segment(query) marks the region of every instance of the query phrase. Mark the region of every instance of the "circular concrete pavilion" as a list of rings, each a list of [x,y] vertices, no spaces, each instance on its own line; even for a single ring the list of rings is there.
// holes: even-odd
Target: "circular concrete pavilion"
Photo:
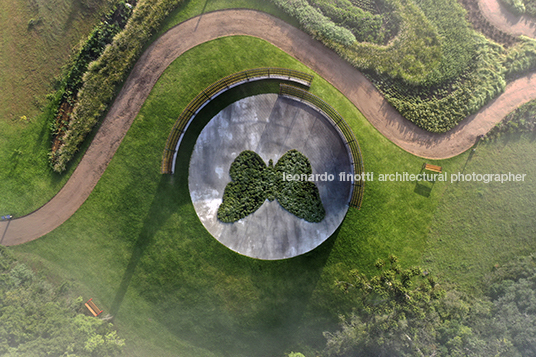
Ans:
[[[343,137],[327,118],[311,107],[301,102],[274,94],[262,94],[241,99],[227,107],[211,119],[199,135],[190,160],[189,177],[189,190],[196,213],[204,226],[220,243],[241,254],[254,258],[270,260],[290,258],[307,252],[318,246],[333,234],[345,217],[351,192],[351,182],[339,181],[339,172],[352,173],[351,157]],[[234,223],[223,223],[217,219],[217,211],[221,203],[226,185],[231,181],[229,174],[230,165],[243,150],[255,151],[267,163],[271,159],[276,163],[284,153],[292,149],[298,150],[309,159],[314,174],[334,174],[334,181],[315,181],[327,215],[320,223],[311,223],[297,217],[282,208],[278,202],[266,200],[262,206],[252,214]]]

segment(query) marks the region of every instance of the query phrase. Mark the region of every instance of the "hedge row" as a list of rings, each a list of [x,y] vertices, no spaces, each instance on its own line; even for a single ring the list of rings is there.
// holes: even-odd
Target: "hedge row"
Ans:
[[[386,34],[383,27],[384,20],[382,15],[377,14],[373,14],[358,7],[353,5],[349,0],[340,0],[336,2],[325,0],[309,0],[310,4],[321,11],[324,15],[337,24],[350,30],[358,42],[368,42],[380,44],[384,44],[386,39]]]
[[[266,200],[273,201],[275,198],[284,209],[298,217],[310,222],[321,222],[325,216],[325,211],[321,201],[318,189],[313,182],[305,181],[289,181],[284,179],[283,175],[311,175],[312,171],[309,160],[302,154],[296,150],[291,150],[284,154],[274,167],[272,160],[266,165],[260,156],[252,151],[246,150],[239,154],[230,167],[230,174],[232,181],[226,186],[223,197],[223,201],[218,210],[217,216],[220,221],[227,223],[235,222],[251,214],[261,207]]]
[[[168,14],[184,0],[140,0],[134,10],[132,15],[124,29],[114,37],[113,42],[107,46],[100,57],[89,65],[88,69],[83,78],[83,84],[78,94],[76,103],[69,120],[69,126],[65,133],[61,146],[51,156],[51,165],[55,171],[60,172],[65,170],[67,164],[72,158],[85,138],[102,116],[112,101],[116,93],[140,55],[144,46],[159,27]]]

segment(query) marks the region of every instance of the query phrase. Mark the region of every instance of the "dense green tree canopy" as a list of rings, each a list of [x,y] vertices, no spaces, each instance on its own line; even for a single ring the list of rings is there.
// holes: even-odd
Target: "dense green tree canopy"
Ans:
[[[56,287],[39,277],[25,265],[16,261],[5,247],[0,246],[0,356],[115,356],[121,353],[124,342],[117,334],[110,323],[94,317],[85,315],[81,313],[83,305],[82,297],[74,298],[69,298],[69,290],[66,284]]]

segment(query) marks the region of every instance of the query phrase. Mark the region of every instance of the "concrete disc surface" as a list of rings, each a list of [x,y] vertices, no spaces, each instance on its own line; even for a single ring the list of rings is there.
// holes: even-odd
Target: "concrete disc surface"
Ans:
[[[339,172],[352,173],[350,155],[339,133],[326,118],[305,104],[273,94],[262,94],[237,101],[221,111],[209,122],[199,135],[190,160],[189,177],[189,190],[196,213],[204,226],[219,242],[238,253],[254,258],[271,260],[289,258],[308,252],[330,237],[342,222],[347,212],[351,188],[351,182],[339,181]],[[230,165],[243,150],[253,150],[267,163],[271,158],[275,165],[284,153],[292,149],[297,149],[309,159],[314,174],[334,174],[334,181],[316,181],[326,213],[325,219],[318,223],[311,223],[297,217],[282,208],[277,200],[265,202],[256,212],[234,223],[223,223],[217,219],[217,211],[222,201],[225,186],[231,181],[229,174]]]

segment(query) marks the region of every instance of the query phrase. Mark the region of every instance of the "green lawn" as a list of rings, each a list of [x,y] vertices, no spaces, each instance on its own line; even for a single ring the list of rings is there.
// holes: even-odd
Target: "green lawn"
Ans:
[[[185,138],[178,160],[176,174],[172,177],[159,175],[161,154],[171,127],[183,108],[199,91],[223,76],[243,69],[271,65],[311,71],[264,40],[246,37],[221,38],[192,49],[175,61],[159,80],[109,166],[91,196],[75,215],[51,234],[30,243],[12,248],[24,260],[45,261],[54,274],[80,282],[82,292],[93,297],[108,311],[115,315],[117,326],[129,342],[128,355],[149,355],[157,345],[162,355],[215,356],[277,356],[289,349],[297,349],[304,344],[321,347],[323,340],[321,332],[334,326],[337,313],[343,312],[348,303],[343,296],[333,295],[332,282],[350,268],[357,267],[368,272],[376,259],[392,253],[399,256],[404,266],[419,264],[431,219],[445,184],[437,182],[429,195],[418,194],[414,183],[397,183],[369,182],[366,187],[364,204],[361,211],[351,209],[341,228],[325,243],[311,253],[292,259],[273,262],[250,259],[231,252],[210,236],[199,222],[191,203],[187,187],[187,167],[191,150],[202,124],[194,125]],[[338,91],[316,75],[311,91],[326,100],[346,118],[361,144],[366,171],[389,173],[399,171],[419,172],[423,160],[402,151],[380,135]],[[453,159],[442,165],[454,168],[463,164],[463,159]]]
[[[466,290],[478,293],[485,288],[482,281],[482,276],[494,268],[495,264],[501,265],[517,256],[526,256],[536,251],[535,233],[536,201],[536,165],[534,139],[534,135],[511,134],[493,142],[480,144],[475,152],[465,153],[462,158],[467,162],[455,172],[474,173],[513,173],[526,174],[524,182],[489,183],[477,182],[461,182],[449,184],[441,200],[431,224],[426,253],[422,263],[430,267],[442,277],[454,283],[459,284]]]

